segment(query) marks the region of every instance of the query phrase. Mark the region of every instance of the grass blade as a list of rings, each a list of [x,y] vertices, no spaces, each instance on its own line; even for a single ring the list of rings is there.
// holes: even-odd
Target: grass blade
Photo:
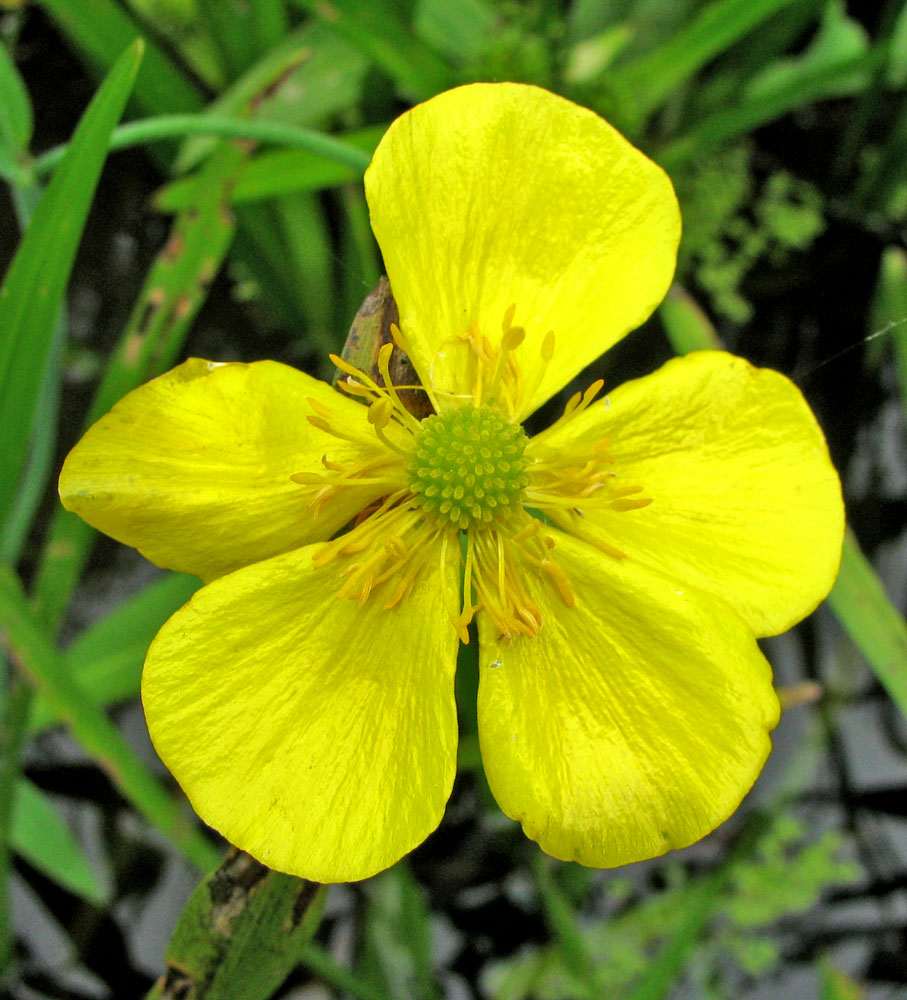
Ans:
[[[124,52],[96,94],[78,126],[65,157],[34,212],[34,216],[0,288],[0,424],[3,428],[0,444],[0,522],[10,509],[28,449],[31,427],[40,386],[69,275],[106,153],[109,136],[121,115],[136,78],[143,47],[140,40]]]
[[[109,894],[100,883],[81,846],[45,795],[26,779],[20,779],[16,788],[10,836],[12,846],[18,854],[58,885],[95,905],[102,906],[108,902]]]
[[[30,678],[34,686],[47,695],[66,722],[75,737],[109,774],[124,796],[194,864],[202,870],[209,870],[219,862],[219,853],[197,829],[185,808],[172,797],[148,770],[103,711],[68,671],[64,660],[48,639],[27,600],[16,575],[8,566],[0,565],[0,635],[17,667]]]

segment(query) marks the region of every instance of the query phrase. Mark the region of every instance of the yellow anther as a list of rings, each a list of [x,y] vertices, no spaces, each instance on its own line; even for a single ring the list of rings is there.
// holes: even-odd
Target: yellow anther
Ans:
[[[369,423],[379,429],[386,427],[390,420],[393,412],[393,405],[390,399],[385,397],[377,400],[370,405],[367,412]]]

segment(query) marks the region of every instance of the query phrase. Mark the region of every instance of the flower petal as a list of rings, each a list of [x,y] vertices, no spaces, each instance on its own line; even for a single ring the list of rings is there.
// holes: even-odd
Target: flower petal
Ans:
[[[577,602],[572,610],[531,570],[529,584],[544,616],[539,636],[500,642],[485,616],[479,616],[480,650],[479,729],[482,756],[492,792],[506,814],[522,823],[524,832],[552,856],[598,867],[611,867],[656,856],[699,839],[731,814],[759,774],[771,746],[767,733],[778,721],[778,702],[771,684],[771,672],[748,628],[727,604],[696,591],[676,591],[673,583],[630,560],[617,560],[557,531],[553,557],[566,574]]]
[[[734,607],[759,636],[780,633],[810,613],[828,593],[837,574],[843,537],[844,515],[840,485],[819,426],[798,388],[782,375],[722,352],[698,352],[670,361],[654,374],[622,385],[584,413],[536,439],[535,447],[549,453],[585,455],[593,441],[607,437],[618,485],[642,486],[641,496],[653,499],[648,507],[627,511],[588,507],[581,518],[551,514],[563,529],[603,542],[675,580],[680,588],[690,584],[717,594]]]
[[[372,454],[367,447],[341,441],[309,423],[310,397],[331,411],[340,427],[367,425],[365,408],[295,369],[272,362],[219,365],[194,358],[126,395],[108,414],[93,425],[68,456],[59,479],[63,505],[106,534],[135,547],[155,563],[209,579],[248,564],[329,536],[387,489],[380,487],[349,488],[324,505],[317,518],[308,505],[313,494],[289,479],[294,473],[323,471],[321,460],[325,454],[338,461],[356,461]]]
[[[500,340],[504,313],[515,304],[514,324],[525,328],[526,339],[517,356],[530,391],[520,416],[531,412],[592,360],[648,317],[668,288],[674,268],[681,219],[668,176],[594,113],[536,87],[509,83],[469,85],[448,91],[412,109],[393,123],[378,148],[364,179],[373,225],[400,313],[400,324],[423,382],[440,395],[468,390],[467,353],[451,344],[475,326],[495,344]],[[548,331],[554,331],[555,354],[545,367],[541,347]]]
[[[424,571],[400,606],[385,611],[376,595],[364,604],[336,599],[343,567],[313,568],[315,545],[239,570],[204,587],[165,624],[149,650],[142,681],[142,696],[152,741],[201,817],[236,845],[273,868],[324,883],[362,879],[389,866],[422,841],[439,824],[455,775],[457,727],[453,685],[457,640],[442,603],[440,571]]]

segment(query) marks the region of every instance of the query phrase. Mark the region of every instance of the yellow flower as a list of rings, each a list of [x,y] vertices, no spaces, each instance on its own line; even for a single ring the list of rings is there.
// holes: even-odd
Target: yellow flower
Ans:
[[[201,576],[208,584],[161,629],[147,656],[142,694],[152,740],[202,818],[271,867],[327,882],[364,878],[394,863],[438,826],[454,780],[457,739],[453,678],[458,646],[474,618],[479,638],[479,737],[489,784],[502,809],[551,855],[596,866],[616,866],[690,844],[733,812],[763,766],[779,711],[769,668],[754,639],[785,630],[816,607],[836,575],[843,530],[841,491],[820,430],[799,391],[785,377],[718,351],[684,356],[594,402],[600,383],[573,398],[553,426],[529,439],[521,422],[585,366],[650,314],[671,282],[680,227],[675,195],[665,174],[593,113],[535,87],[478,84],[447,92],[406,113],[389,128],[365,177],[372,222],[401,315],[396,344],[409,355],[435,414],[420,422],[402,405],[388,375],[390,344],[380,354],[381,380],[346,366],[342,394],[289,367],[269,362],[219,365],[193,359],[127,396],[88,432],[66,460],[59,485],[65,506],[161,565]]]

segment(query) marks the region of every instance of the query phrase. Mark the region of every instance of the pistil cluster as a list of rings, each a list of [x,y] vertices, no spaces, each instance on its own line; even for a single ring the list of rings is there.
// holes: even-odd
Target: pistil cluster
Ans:
[[[379,381],[335,355],[332,359],[344,374],[338,387],[368,404],[368,424],[355,429],[335,427],[327,410],[313,401],[309,422],[338,438],[356,441],[370,457],[351,467],[323,458],[324,472],[299,474],[292,479],[313,491],[310,504],[316,512],[342,488],[380,485],[386,492],[379,502],[362,513],[350,530],[325,544],[315,557],[316,566],[343,559],[345,581],[336,596],[364,602],[380,590],[387,609],[399,603],[432,553],[448,580],[452,562],[463,572],[458,595],[448,594],[449,616],[462,641],[469,642],[468,625],[480,607],[490,618],[502,637],[536,636],[544,624],[539,606],[527,583],[529,568],[548,581],[569,607],[575,602],[569,581],[556,562],[553,534],[532,511],[548,512],[559,523],[565,518],[581,518],[583,507],[606,505],[615,510],[635,509],[652,501],[639,495],[641,487],[618,484],[606,440],[599,441],[580,462],[554,453],[544,447],[544,436],[530,440],[516,418],[525,386],[516,354],[526,334],[513,324],[513,307],[505,314],[501,338],[496,345],[474,330],[456,341],[472,358],[471,395],[447,399],[427,386],[394,386],[389,372],[392,350],[407,350],[401,330],[392,327],[395,344],[385,344],[378,354]],[[397,391],[404,388],[426,390],[439,411],[420,421],[406,408]],[[601,389],[599,382],[570,400],[558,425],[581,414]],[[542,342],[543,365],[553,356],[553,333]],[[619,550],[600,545],[610,556],[623,557]]]

